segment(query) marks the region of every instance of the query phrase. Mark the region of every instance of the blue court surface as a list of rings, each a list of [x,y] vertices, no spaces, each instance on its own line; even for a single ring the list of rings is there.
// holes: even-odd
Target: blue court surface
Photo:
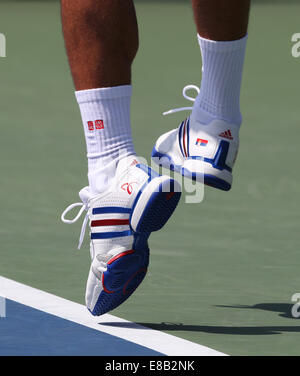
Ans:
[[[8,355],[37,356],[84,356],[88,355],[109,356],[142,356],[181,355],[225,355],[207,347],[155,330],[150,329],[135,323],[107,314],[97,317],[93,317],[84,306],[34,288],[22,284],[0,276],[0,356]]]
[[[149,356],[164,355],[150,349],[108,334],[75,323],[24,305],[8,300],[6,302],[6,311],[7,317],[0,319],[0,354],[3,355],[101,355],[126,355]]]

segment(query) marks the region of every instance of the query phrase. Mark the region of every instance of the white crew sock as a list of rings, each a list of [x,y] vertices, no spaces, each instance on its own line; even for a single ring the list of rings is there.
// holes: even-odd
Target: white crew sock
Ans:
[[[208,124],[215,118],[221,119],[240,126],[242,121],[242,117],[240,111],[240,93],[245,53],[246,48],[247,36],[241,39],[233,41],[214,41],[202,38],[198,34],[198,41],[200,46],[202,57],[202,79],[200,91],[194,104],[192,115],[196,120],[204,124]]]
[[[92,194],[96,194],[105,190],[110,183],[110,179],[114,177],[117,162],[124,157],[135,154],[131,133],[130,118],[130,105],[132,89],[131,85],[113,87],[76,91],[75,94],[80,108],[87,147],[88,167],[88,176],[90,189]]]

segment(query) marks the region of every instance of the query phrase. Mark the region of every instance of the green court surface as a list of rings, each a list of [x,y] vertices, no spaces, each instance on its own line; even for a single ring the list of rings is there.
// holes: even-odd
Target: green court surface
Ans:
[[[291,317],[291,296],[300,291],[299,204],[300,60],[291,56],[291,35],[300,31],[299,19],[300,5],[296,2],[255,2],[252,7],[249,38],[242,93],[243,126],[241,130],[241,147],[235,170],[234,186],[229,193],[206,188],[203,203],[187,204],[183,198],[176,212],[163,231],[153,234],[150,240],[151,258],[149,274],[137,292],[112,314],[213,348],[231,355],[300,355],[300,321]],[[81,251],[76,251],[81,222],[69,227],[60,221],[60,214],[68,204],[78,201],[77,192],[87,183],[86,152],[81,122],[65,54],[60,23],[59,2],[2,1],[0,7],[0,31],[7,37],[7,58],[0,58],[0,83],[1,135],[0,139],[1,203],[0,225],[1,243],[0,275],[10,278],[80,303],[84,302],[85,283],[89,266],[88,238]],[[162,117],[161,113],[172,107],[189,105],[181,96],[182,86],[192,83],[200,85],[201,61],[189,1],[136,1],[140,30],[140,49],[133,68],[134,93],[132,110],[133,132],[137,152],[149,159],[155,139],[162,133],[177,126],[184,113]]]

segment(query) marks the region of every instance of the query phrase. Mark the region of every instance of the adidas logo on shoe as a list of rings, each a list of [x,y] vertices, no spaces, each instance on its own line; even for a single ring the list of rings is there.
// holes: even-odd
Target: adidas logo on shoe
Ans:
[[[229,130],[223,132],[219,134],[219,136],[230,140],[234,140],[233,139],[230,129],[227,129]]]

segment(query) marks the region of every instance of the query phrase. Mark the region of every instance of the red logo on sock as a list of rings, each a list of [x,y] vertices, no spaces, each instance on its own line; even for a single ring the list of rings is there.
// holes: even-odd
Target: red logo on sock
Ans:
[[[104,124],[103,120],[96,120],[95,123],[95,129],[104,129]],[[91,131],[95,130],[94,129],[94,123],[93,121],[89,121],[87,122],[88,126],[88,129]]]
[[[104,125],[103,120],[97,120],[96,119],[95,124],[96,129],[104,129]]]
[[[88,128],[91,132],[92,131],[94,130],[94,126],[93,121],[89,121],[87,122],[88,126]]]

